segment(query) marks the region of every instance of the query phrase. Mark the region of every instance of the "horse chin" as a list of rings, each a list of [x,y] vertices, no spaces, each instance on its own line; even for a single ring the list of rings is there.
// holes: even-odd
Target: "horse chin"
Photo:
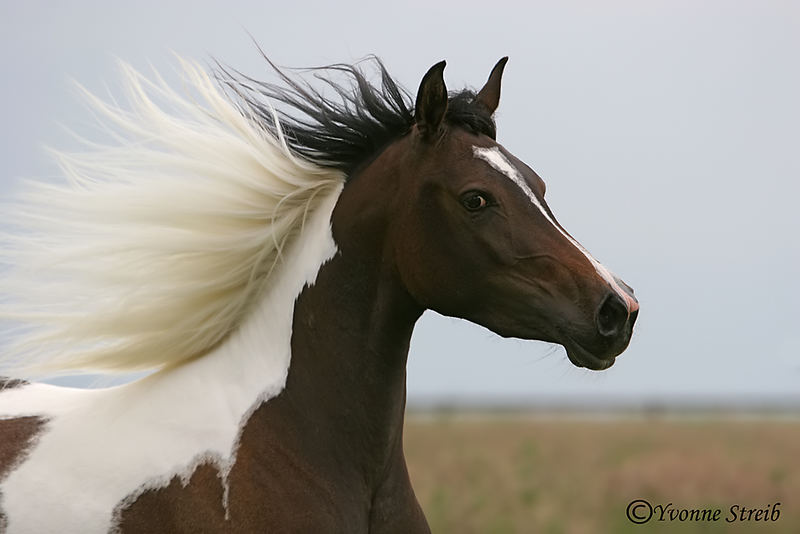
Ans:
[[[569,360],[576,366],[598,371],[604,370],[609,368],[615,363],[616,355],[600,357],[592,353],[575,341],[570,339],[563,343]]]

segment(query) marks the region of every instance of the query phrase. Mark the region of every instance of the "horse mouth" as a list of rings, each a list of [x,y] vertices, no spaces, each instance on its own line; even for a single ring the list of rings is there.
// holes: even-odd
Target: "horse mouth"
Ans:
[[[568,358],[575,366],[597,371],[608,369],[615,363],[616,355],[601,357],[594,354],[569,337],[563,344],[566,350]]]

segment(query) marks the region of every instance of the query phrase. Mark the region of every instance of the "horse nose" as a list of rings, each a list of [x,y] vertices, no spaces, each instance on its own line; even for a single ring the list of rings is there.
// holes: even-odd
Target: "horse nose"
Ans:
[[[631,327],[638,316],[638,302],[634,299],[626,302],[615,292],[608,294],[602,302],[596,313],[596,325],[599,333],[604,337],[611,338],[616,337],[625,331],[630,320]]]

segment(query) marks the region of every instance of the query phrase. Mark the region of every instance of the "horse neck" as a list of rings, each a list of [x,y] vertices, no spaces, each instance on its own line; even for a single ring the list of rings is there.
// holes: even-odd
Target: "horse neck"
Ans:
[[[315,285],[302,293],[296,305],[292,345],[292,361],[287,381],[286,392],[317,431],[323,427],[333,440],[350,440],[362,447],[365,454],[380,454],[398,439],[402,428],[405,399],[406,364],[410,340],[415,320],[418,316],[412,308],[399,302],[379,273],[369,273],[363,264],[339,255],[322,269]]]
[[[284,391],[253,415],[263,438],[279,428],[285,441],[281,445],[322,463],[330,461],[336,470],[346,469],[374,485],[380,483],[380,477],[386,466],[401,454],[402,428],[405,404],[406,362],[413,328],[422,311],[403,290],[391,264],[383,259],[384,237],[380,225],[364,217],[366,210],[354,210],[346,187],[332,218],[333,233],[339,252],[320,268],[314,283],[302,291],[295,304],[291,344],[291,362]],[[276,438],[272,436],[263,439],[242,442],[268,444]],[[377,209],[373,197],[372,209]]]

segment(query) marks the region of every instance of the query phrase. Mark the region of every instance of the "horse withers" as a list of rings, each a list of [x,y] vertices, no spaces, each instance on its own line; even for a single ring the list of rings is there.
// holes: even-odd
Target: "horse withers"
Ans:
[[[596,260],[560,225],[547,205],[543,179],[498,143],[493,115],[499,103],[504,57],[480,91],[447,92],[441,61],[424,75],[414,102],[374,58],[381,82],[372,84],[358,66],[336,65],[316,71],[334,96],[276,68],[280,83],[264,83],[221,68],[214,80],[192,63],[183,64],[193,96],[188,99],[124,66],[131,100],[130,110],[87,96],[117,134],[118,144],[60,158],[69,184],[37,187],[19,212],[36,232],[24,240],[7,288],[20,292],[18,315],[4,309],[2,315],[26,322],[16,360],[44,372],[154,370],[143,378],[122,386],[84,391],[13,380],[0,393],[0,519],[7,532],[429,532],[409,480],[402,447],[407,355],[414,325],[426,309],[472,321],[503,336],[560,343],[575,366],[607,369],[629,343],[639,307],[631,289]],[[30,260],[54,281],[71,281],[58,287],[30,277]]]

